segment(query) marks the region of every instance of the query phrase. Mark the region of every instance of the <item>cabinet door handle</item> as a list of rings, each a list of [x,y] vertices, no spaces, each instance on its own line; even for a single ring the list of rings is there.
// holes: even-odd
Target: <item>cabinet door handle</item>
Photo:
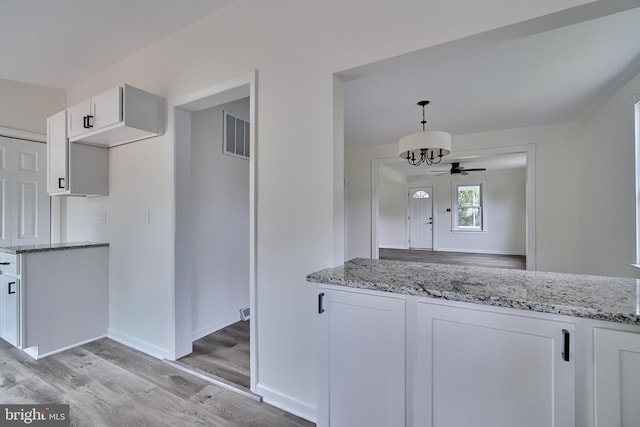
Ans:
[[[568,330],[564,329],[562,329],[562,331],[564,339],[564,350],[562,354],[563,360],[569,362],[570,360],[570,334]]]
[[[65,178],[61,177],[62,178],[58,178],[58,188],[63,189],[65,188],[64,183]]]
[[[325,312],[323,305],[323,298],[325,294],[324,293],[320,293],[318,296],[318,313],[321,314]]]
[[[83,117],[83,127],[87,129],[93,128],[93,120],[94,116],[90,115],[88,115]]]
[[[6,265],[4,266],[9,265],[12,263],[8,262],[0,262],[0,265]]]
[[[14,294],[16,293],[15,288],[12,292],[12,285],[14,285],[17,283],[14,281],[8,283],[8,293],[9,295]]]

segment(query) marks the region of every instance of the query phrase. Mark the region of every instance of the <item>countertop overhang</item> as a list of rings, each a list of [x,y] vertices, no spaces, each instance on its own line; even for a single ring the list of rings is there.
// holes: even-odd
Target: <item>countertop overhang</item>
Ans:
[[[51,243],[28,245],[21,245],[0,247],[0,252],[17,255],[20,254],[55,251],[88,248],[109,246],[109,243],[99,242],[90,242],[86,241],[84,242],[58,243]]]
[[[517,270],[484,267],[355,258],[338,267],[325,269],[308,275],[306,281],[348,287],[495,306],[630,324],[640,324],[640,280],[636,279]]]

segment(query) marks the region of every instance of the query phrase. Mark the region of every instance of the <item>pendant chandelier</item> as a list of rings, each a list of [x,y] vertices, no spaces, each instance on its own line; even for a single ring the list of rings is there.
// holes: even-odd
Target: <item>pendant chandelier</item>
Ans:
[[[414,133],[400,138],[399,143],[399,153],[400,157],[406,159],[411,165],[418,166],[424,163],[428,165],[439,164],[443,157],[451,152],[451,136],[449,133],[440,131],[426,131],[425,108],[431,101],[420,101],[416,104],[422,107],[422,132]]]

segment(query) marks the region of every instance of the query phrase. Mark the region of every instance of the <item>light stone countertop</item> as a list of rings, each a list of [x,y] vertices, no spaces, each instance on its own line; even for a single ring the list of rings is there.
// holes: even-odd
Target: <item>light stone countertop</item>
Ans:
[[[307,281],[348,287],[495,306],[623,323],[640,325],[640,280],[606,277],[467,266],[355,258],[339,267],[326,269],[307,275]]]
[[[88,242],[61,243],[57,243],[51,244],[52,243],[28,245],[20,245],[0,247],[0,252],[17,255],[17,254],[21,254],[54,251],[86,248],[108,246],[108,243],[92,242]]]

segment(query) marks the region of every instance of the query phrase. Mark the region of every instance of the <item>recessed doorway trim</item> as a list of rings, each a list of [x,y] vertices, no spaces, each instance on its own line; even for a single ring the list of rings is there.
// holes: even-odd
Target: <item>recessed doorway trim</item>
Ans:
[[[256,149],[257,119],[257,71],[253,71],[174,99],[169,104],[169,128],[167,133],[174,133],[174,157],[173,161],[174,179],[174,190],[172,194],[174,238],[173,253],[173,272],[172,339],[170,345],[170,359],[175,360],[192,352],[191,291],[191,280],[188,262],[191,256],[190,249],[189,209],[190,203],[189,178],[189,170],[191,135],[191,113],[227,103],[249,96],[250,131],[249,140],[251,156],[249,160],[249,252],[249,300],[252,322],[255,326],[259,317],[256,301],[257,292],[256,267],[257,259],[256,250],[257,186],[256,175],[257,153]],[[250,332],[250,375],[251,391],[255,392],[258,377],[257,328],[252,325]]]
[[[526,266],[527,270],[536,270],[536,212],[535,199],[536,189],[535,144],[521,145],[462,151],[456,151],[455,155],[458,157],[473,156],[497,156],[507,154],[525,153],[527,158],[526,171]],[[394,163],[404,160],[395,157],[393,158],[371,159],[371,201],[371,256],[374,260],[379,258],[379,253],[377,232],[378,214],[378,206],[379,202],[378,193],[379,165]]]

